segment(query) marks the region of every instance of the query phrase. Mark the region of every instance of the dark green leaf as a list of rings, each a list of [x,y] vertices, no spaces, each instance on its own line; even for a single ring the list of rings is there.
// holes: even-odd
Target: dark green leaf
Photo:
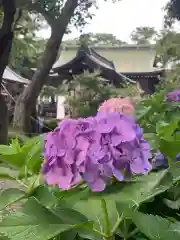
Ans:
[[[24,197],[25,197],[25,192],[22,191],[18,189],[8,189],[4,191],[3,191],[0,196],[0,210],[1,210],[7,207],[7,206],[12,204],[20,200]]]
[[[160,216],[148,215],[138,212],[134,212],[132,216],[132,219],[134,223],[142,233],[146,235],[150,240],[168,240],[172,239],[175,240],[179,240],[180,238],[180,222],[173,223],[164,218],[158,217]]]
[[[73,207],[76,210],[81,213],[85,216],[90,220],[94,221],[94,226],[97,230],[102,231],[106,230],[105,229],[105,224],[104,213],[103,213],[101,200],[102,198],[101,197],[98,199],[90,199],[78,201]],[[114,226],[119,216],[117,210],[115,201],[112,199],[107,199],[106,202],[106,206],[107,208],[110,225],[111,231]]]
[[[86,216],[77,211],[73,209],[62,208],[57,206],[52,209],[53,211],[62,221],[64,223],[72,225],[76,224],[77,226],[77,224],[88,223],[89,220],[92,220],[86,217],[88,216]]]
[[[58,203],[57,199],[55,195],[53,193],[48,187],[49,186],[40,185],[42,186],[38,186],[32,193],[34,197],[43,205],[47,207],[51,207],[56,204]]]
[[[136,206],[137,207],[142,203],[148,201],[155,196],[159,194],[164,192],[171,187],[173,183],[173,179],[172,175],[167,171],[169,170],[161,170],[163,171],[155,172],[151,172],[149,175],[141,176],[137,178],[133,182],[129,182],[117,183],[110,186],[102,193],[100,194],[92,194],[92,198],[93,197],[103,196],[106,199],[112,199],[119,203],[125,204],[126,205],[130,207]]]
[[[26,203],[22,209],[21,212],[15,212],[8,216],[3,219],[0,225],[0,232],[3,233],[9,237],[13,240],[26,240],[24,239],[33,240],[47,240],[52,238],[58,235],[63,232],[67,231],[75,227],[67,224],[63,224],[60,218],[59,218],[49,210],[41,205],[36,200],[32,199],[31,199],[26,202]]]

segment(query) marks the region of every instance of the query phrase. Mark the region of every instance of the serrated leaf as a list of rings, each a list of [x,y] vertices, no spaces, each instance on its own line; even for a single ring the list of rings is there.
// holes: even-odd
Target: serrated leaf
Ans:
[[[3,191],[0,196],[0,210],[2,210],[6,208],[7,206],[12,204],[23,198],[25,196],[25,192],[22,191],[18,189],[8,189],[4,191]]]
[[[73,209],[74,209],[81,213],[85,216],[90,220],[94,221],[94,227],[98,230],[102,232],[105,230],[105,224],[104,215],[102,210],[101,199],[103,199],[104,198],[101,198],[97,199],[90,199],[78,201],[73,207]],[[110,226],[111,230],[112,230],[119,216],[117,210],[115,201],[113,199],[104,200],[106,201],[106,204]]]
[[[151,240],[168,240],[172,239],[175,240],[179,240],[180,238],[180,222],[173,223],[164,218],[158,216],[143,214],[145,213],[136,212],[131,216],[132,220],[139,230]]]
[[[97,194],[92,194],[89,196],[95,197],[102,196],[106,199],[112,199],[119,203],[125,204],[129,207],[133,207],[134,206],[139,207],[140,204],[144,202],[148,201],[155,196],[159,194],[164,192],[171,187],[173,183],[173,179],[172,175],[168,172],[168,168],[167,170],[162,170],[158,172],[151,172],[149,175],[137,177],[136,180],[129,182],[117,183],[110,186],[106,188],[106,189],[103,193]]]
[[[0,232],[5,234],[13,240],[26,240],[24,239],[33,240],[48,240],[58,235],[63,232],[73,229],[77,225],[72,225],[64,224],[58,216],[57,216],[51,211],[43,206],[34,199],[29,199],[25,204],[21,211],[22,212],[16,212],[6,217],[1,221],[0,226]]]
[[[157,123],[156,127],[156,131],[159,136],[163,136],[163,138],[168,139],[169,139],[178,127],[179,121],[177,120],[173,120],[175,121],[170,121],[172,122],[168,123],[162,121],[158,123]]]

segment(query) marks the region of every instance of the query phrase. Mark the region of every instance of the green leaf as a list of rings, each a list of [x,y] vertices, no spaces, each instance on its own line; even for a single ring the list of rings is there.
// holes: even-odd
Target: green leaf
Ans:
[[[37,174],[40,172],[42,161],[42,147],[40,143],[38,143],[32,147],[29,151],[28,154],[29,156],[26,161],[26,165],[29,172],[30,171],[32,172],[30,173]]]
[[[167,199],[163,199],[163,201],[169,208],[174,209],[180,209],[180,199],[179,199],[175,201],[174,201]]]
[[[180,162],[174,162],[172,163],[171,164],[169,169],[169,173],[172,175],[173,179],[173,182],[174,184],[178,182],[180,179]]]
[[[76,224],[77,226],[77,224],[88,223],[88,221],[92,219],[89,219],[86,216],[79,212],[73,209],[63,208],[57,206],[52,209],[52,210],[62,221],[64,223],[72,225]]]
[[[73,225],[63,224],[60,218],[57,216],[51,211],[44,207],[34,199],[29,199],[25,204],[21,211],[22,212],[16,212],[11,214],[3,219],[0,224],[0,232],[6,235],[13,240],[26,240],[24,239],[33,240],[47,240],[52,238],[58,235],[63,232],[73,229],[75,226]]]
[[[7,206],[12,204],[20,200],[24,197],[25,197],[25,192],[22,191],[18,189],[8,189],[4,191],[3,191],[0,196],[0,210],[2,210],[6,208]]]
[[[28,167],[31,171],[31,172],[36,173],[39,171],[41,163],[41,159],[39,158],[41,154],[42,144],[42,137],[38,137],[40,136],[36,137],[26,141],[24,144],[22,148],[18,147],[16,142],[9,146],[0,145],[0,161],[7,163],[9,165],[22,170],[22,169],[26,164],[26,168],[28,171]]]
[[[73,209],[74,209],[81,213],[85,216],[90,220],[94,221],[94,225],[95,229],[100,230],[98,231],[104,232],[105,230],[105,222],[104,215],[102,210],[101,199],[103,198],[98,198],[100,199],[90,199],[78,201],[73,207]],[[115,201],[112,199],[108,199],[110,200],[106,200],[106,203],[108,214],[110,225],[110,229],[112,230],[115,224],[118,219],[119,215],[117,210]]]
[[[11,240],[7,236],[2,236],[0,235],[0,240]],[[1,234],[1,233],[0,233]]]
[[[56,236],[56,240],[75,240],[76,238],[77,232],[75,231],[70,230],[72,231],[68,231],[61,233],[57,238]]]
[[[173,183],[173,179],[172,175],[168,172],[170,170],[161,170],[163,171],[156,172],[152,172],[148,175],[142,176],[140,176],[134,179],[134,181],[129,182],[117,183],[110,186],[106,188],[106,189],[103,193],[97,194],[92,194],[92,198],[93,197],[103,196],[106,199],[112,199],[119,203],[121,203],[126,205],[130,208],[131,207],[139,207],[140,204],[144,202],[148,201],[155,196],[159,194],[164,192],[171,187]]]
[[[75,205],[79,200],[83,199],[87,199],[87,198],[89,195],[89,188],[82,186],[83,187],[78,187],[71,189],[67,191],[62,191],[58,188],[55,187],[53,190],[55,195],[57,198],[60,204],[64,207],[71,207]]]
[[[144,234],[151,240],[168,240],[172,239],[175,240],[179,240],[180,238],[180,222],[173,223],[164,218],[157,216],[151,215],[147,215],[139,212],[135,212],[132,216],[132,220],[139,230]]]
[[[20,168],[23,166],[24,166],[25,162],[25,155],[21,152],[15,153],[11,153],[11,151],[8,152],[10,153],[5,153],[1,155],[0,156],[0,161],[4,162],[5,163],[6,163],[11,166],[19,169]]]
[[[89,240],[102,240],[103,239],[102,236],[101,236],[96,233],[91,231],[91,233],[89,230],[89,232],[83,229],[79,229],[81,230],[78,229],[78,236],[79,236],[83,239],[82,240],[88,239]],[[77,239],[79,240],[79,238]]]
[[[152,150],[157,149],[159,144],[159,143],[158,139],[159,140],[158,136],[154,133],[146,133],[145,132],[144,137],[148,142],[150,145]]]
[[[18,153],[17,152],[15,148],[11,146],[4,145],[0,145],[0,155],[10,155]]]
[[[161,139],[160,142],[160,151],[167,157],[171,160],[174,159],[179,152],[180,148],[180,141],[171,141],[170,139],[170,141],[163,139]]]
[[[51,190],[46,186],[40,185],[42,186],[38,186],[33,192],[34,193],[32,193],[35,198],[43,205],[47,207],[51,207],[56,204],[58,203],[56,196],[53,193],[53,191],[49,191]]]
[[[159,136],[163,136],[163,138],[168,139],[172,136],[175,131],[179,126],[179,124],[178,126],[179,120],[175,120],[169,123],[163,122],[162,121],[157,124],[156,127],[156,131]]]
[[[143,118],[151,112],[152,108],[151,106],[145,107],[143,105],[143,107],[136,110],[136,118],[138,122],[142,120],[142,118]]]
[[[25,157],[26,166],[27,170],[32,173],[35,174],[39,174],[40,168],[41,168],[42,160],[42,145],[43,147],[42,140],[42,136],[37,136],[39,137],[35,137],[26,141],[21,149],[21,153],[22,152],[25,154],[26,158]]]
[[[0,179],[2,179],[15,180],[17,178],[18,174],[18,172],[10,168],[6,167],[1,167],[0,165]]]

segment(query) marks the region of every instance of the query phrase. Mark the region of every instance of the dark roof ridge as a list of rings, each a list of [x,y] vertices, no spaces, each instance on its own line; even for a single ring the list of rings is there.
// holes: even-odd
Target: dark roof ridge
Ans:
[[[124,44],[122,45],[113,46],[111,45],[101,45],[97,46],[93,45],[89,45],[89,48],[95,50],[99,50],[116,49],[120,49],[118,50],[123,49],[155,49],[156,46],[153,44],[145,45],[129,44]],[[66,45],[64,50],[66,51],[67,50],[76,50],[80,48],[80,45],[68,45],[70,46]]]

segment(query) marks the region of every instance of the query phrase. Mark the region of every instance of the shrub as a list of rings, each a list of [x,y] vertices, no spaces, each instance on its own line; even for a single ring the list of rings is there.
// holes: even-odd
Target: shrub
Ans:
[[[56,119],[49,119],[51,120],[46,120],[44,121],[44,125],[43,132],[47,132],[51,130],[54,130],[56,127],[58,123],[58,120]]]

